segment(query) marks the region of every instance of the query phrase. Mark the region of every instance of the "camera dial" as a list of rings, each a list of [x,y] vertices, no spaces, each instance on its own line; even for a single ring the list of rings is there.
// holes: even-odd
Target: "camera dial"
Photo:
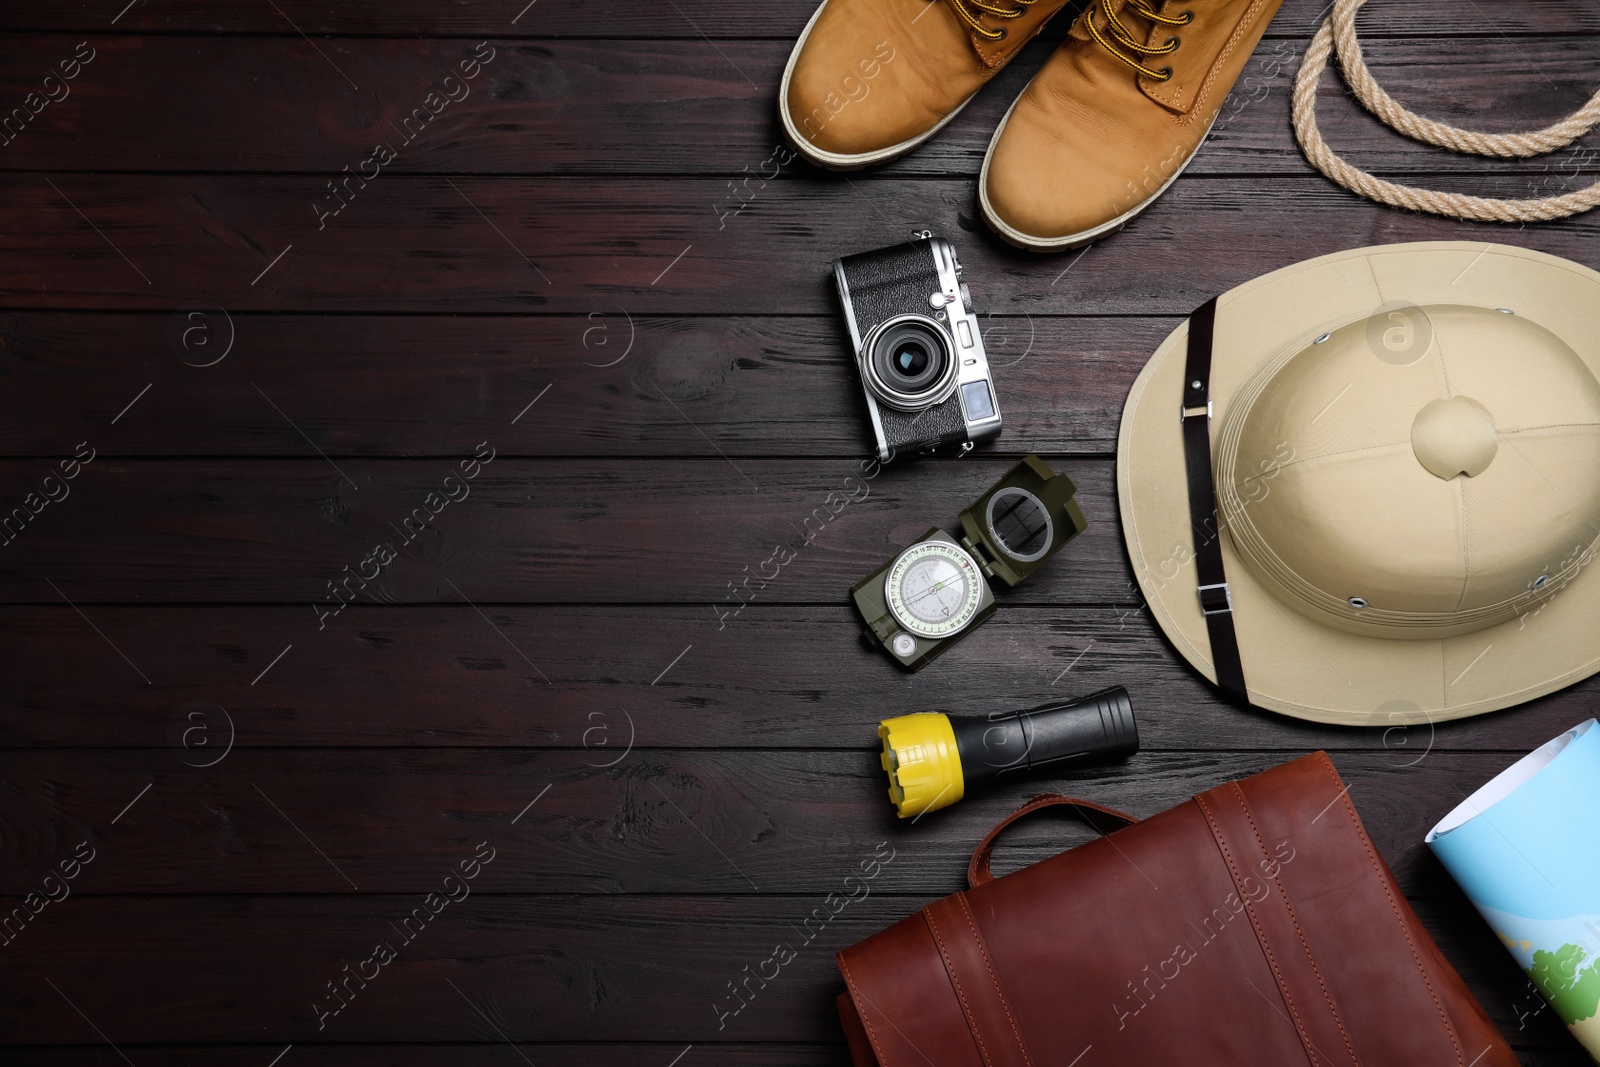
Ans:
[[[868,387],[887,405],[902,411],[918,411],[943,402],[954,392],[958,376],[958,367],[949,335],[935,320],[919,315],[902,315],[885,320],[867,337],[862,362],[863,376]]]

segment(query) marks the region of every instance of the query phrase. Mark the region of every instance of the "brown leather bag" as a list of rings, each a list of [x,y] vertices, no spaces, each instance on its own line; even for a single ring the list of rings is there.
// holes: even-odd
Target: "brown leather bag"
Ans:
[[[1319,752],[1197,795],[1189,802],[1143,821],[1086,801],[1050,794],[1036,798],[997,825],[979,844],[968,870],[970,890],[953,894],[837,955],[847,988],[838,1004],[856,1067],[1095,1067],[1108,1064],[1222,1064],[1516,1067],[1517,1059],[1419,922],[1366,833],[1328,756]],[[990,873],[990,856],[999,832],[1022,817],[1055,804],[1072,808],[1104,836],[997,880]]]

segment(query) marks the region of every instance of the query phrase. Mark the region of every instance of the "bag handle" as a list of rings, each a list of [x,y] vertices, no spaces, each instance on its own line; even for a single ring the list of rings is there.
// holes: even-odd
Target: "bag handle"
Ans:
[[[986,834],[973,853],[968,870],[969,886],[973,888],[994,880],[990,868],[991,857],[999,835],[1014,823],[1026,816],[1049,807],[1065,806],[1071,809],[1090,827],[1103,835],[1104,831],[1088,816],[1091,811],[1111,818],[1126,826],[1140,822],[1137,818],[1120,811],[1086,800],[1055,793],[1045,793],[1034,797],[998,823]]]

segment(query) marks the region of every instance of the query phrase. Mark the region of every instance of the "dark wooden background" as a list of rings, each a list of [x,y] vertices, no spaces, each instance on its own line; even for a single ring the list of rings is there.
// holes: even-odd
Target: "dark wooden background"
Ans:
[[[1123,683],[1133,692],[1145,750],[1128,764],[1045,783],[1144,815],[1319,746],[1330,750],[1370,831],[1443,948],[1530,1065],[1587,1062],[1420,842],[1430,823],[1517,755],[1592,713],[1594,684],[1472,722],[1393,731],[1332,729],[1228,708],[1172,653],[1141,610],[1118,535],[1111,458],[1122,398],[1144,359],[1190,307],[1252,276],[1320,253],[1390,241],[1453,238],[1526,244],[1597,267],[1597,217],[1520,230],[1415,217],[1356,200],[1310,171],[1291,141],[1286,93],[1319,5],[1287,0],[1210,141],[1174,190],[1124,232],[1082,253],[1039,259],[1002,247],[975,219],[974,178],[994,123],[1066,28],[1065,15],[930,145],[883,169],[841,178],[792,162],[771,180],[777,79],[810,0],[566,0],[202,3],[196,0],[15,1],[0,7],[0,112],[8,112],[86,41],[96,56],[0,153],[0,500],[8,514],[84,441],[96,458],[0,552],[0,889],[8,913],[84,840],[97,857],[0,952],[0,1059],[9,1064],[783,1065],[842,1063],[833,952],[959,886],[969,849],[1020,793],[974,798],[909,828],[893,819],[873,750],[876,719],[907,710],[988,711]],[[1007,427],[997,450],[886,470],[736,616],[730,588],[787,541],[867,453],[867,429],[825,272],[834,255],[891,243],[926,225],[957,241],[986,321]],[[1015,455],[1036,450],[1076,478],[1092,528],[937,667],[910,678],[858,643],[846,588],[929,524],[947,524]],[[1595,82],[1600,10],[1585,0],[1498,4],[1380,0],[1363,17],[1373,70],[1421,112],[1499,130],[1537,127],[1579,106]],[[1524,164],[1470,160],[1404,143],[1358,112],[1331,74],[1322,92],[1324,129],[1360,166],[1455,188],[1518,196],[1588,184],[1600,170],[1591,147]],[[482,841],[495,860],[321,1030],[313,1004],[440,881]],[[319,630],[316,604],[482,443],[495,457],[349,607]],[[882,875],[737,1016],[728,990],[884,840],[896,851]],[[469,92],[403,148],[393,129],[460,60],[494,50]],[[313,207],[382,140],[399,155],[320,231]],[[1033,861],[1086,835],[1062,822],[1020,833],[1002,865]]]

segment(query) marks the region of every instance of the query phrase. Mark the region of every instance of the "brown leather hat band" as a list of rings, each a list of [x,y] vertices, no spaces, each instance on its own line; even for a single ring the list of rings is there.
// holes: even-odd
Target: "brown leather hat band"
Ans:
[[[1229,697],[1249,702],[1232,614],[1233,606],[1221,549],[1221,533],[1214,488],[1210,428],[1212,405],[1209,395],[1209,380],[1212,358],[1216,297],[1197,308],[1189,319],[1186,366],[1181,414],[1191,525],[1198,582],[1197,591],[1207,627],[1218,684]]]

